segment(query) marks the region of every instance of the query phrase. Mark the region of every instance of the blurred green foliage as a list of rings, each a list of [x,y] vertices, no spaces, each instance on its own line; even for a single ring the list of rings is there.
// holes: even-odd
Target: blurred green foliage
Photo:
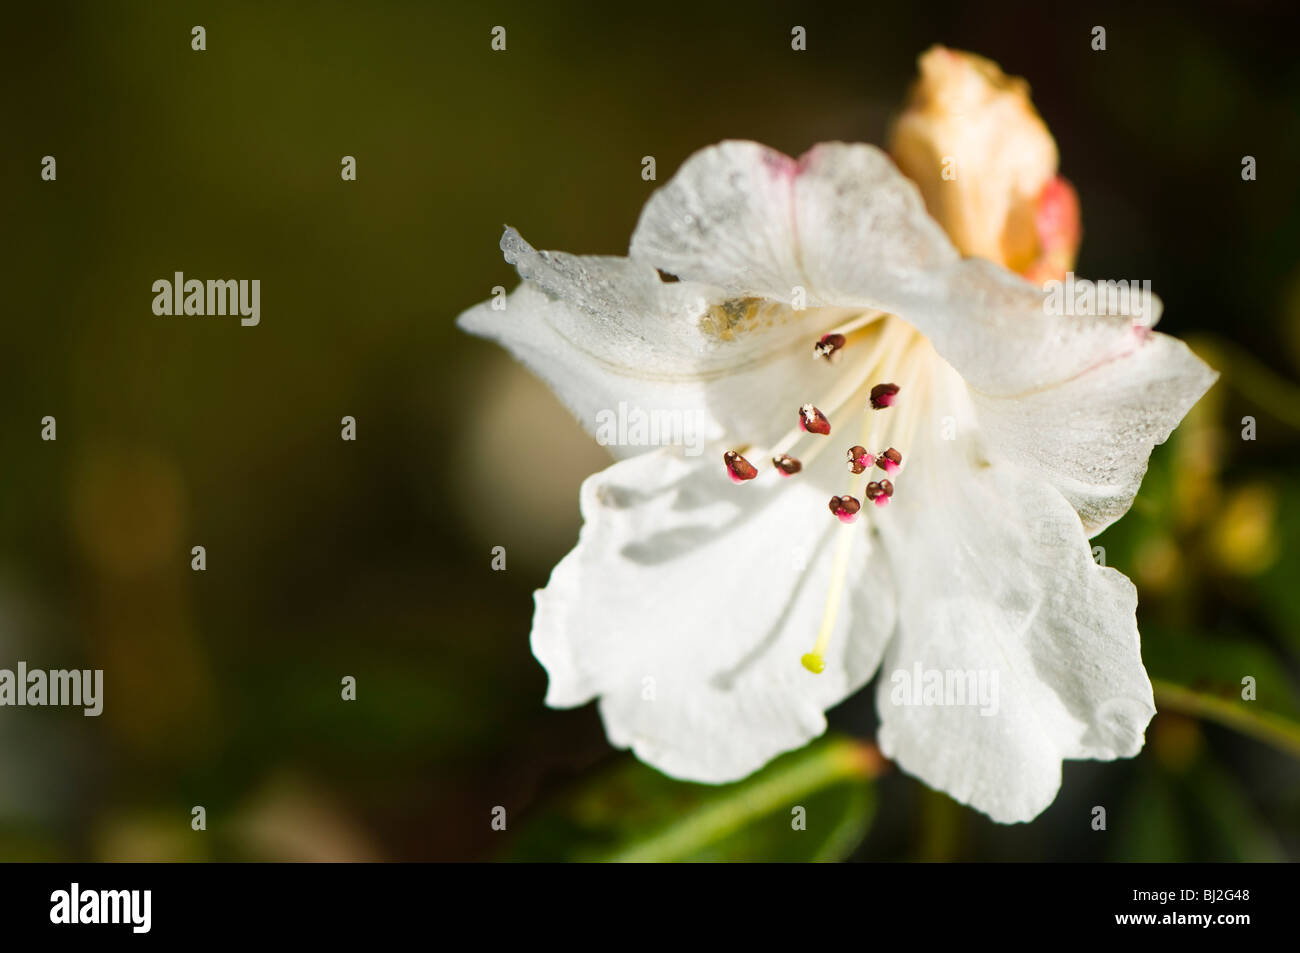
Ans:
[[[869,825],[874,806],[871,778],[880,771],[880,757],[868,746],[841,738],[827,738],[779,758],[743,782],[714,786],[674,781],[637,762],[627,759],[556,795],[552,803],[532,816],[503,859],[522,861],[548,860],[622,862],[842,861],[858,846]]]

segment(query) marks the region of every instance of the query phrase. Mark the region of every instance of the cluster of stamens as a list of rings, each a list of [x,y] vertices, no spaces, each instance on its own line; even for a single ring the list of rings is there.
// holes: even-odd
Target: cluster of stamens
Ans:
[[[892,446],[873,454],[863,446],[855,445],[847,450],[847,466],[852,475],[859,476],[874,465],[891,477],[900,470],[902,454]],[[798,407],[797,430],[801,433],[825,436],[830,435],[831,423],[827,415],[811,402]],[[727,450],[723,457],[729,478],[738,485],[758,477],[758,469],[737,450]],[[782,446],[771,458],[772,465],[781,477],[786,478],[802,472],[803,462],[784,451],[797,441],[788,437],[781,442]],[[845,334],[833,332],[821,336],[813,346],[814,358],[830,361],[848,344]],[[854,495],[847,494],[830,498],[829,509],[841,522],[851,523],[856,520],[862,504]],[[871,387],[869,394],[869,407],[875,411],[892,407],[900,390],[896,383],[882,382]],[[868,482],[864,489],[866,500],[880,507],[886,506],[895,488],[889,479]]]
[[[895,487],[891,479],[900,472],[904,456],[893,445],[874,452],[859,444],[846,451],[846,466],[853,478],[848,493],[830,497],[828,510],[843,524],[854,524],[859,518],[865,502],[883,509],[893,497]],[[866,383],[863,379],[869,371],[898,366],[899,357],[907,349],[909,328],[899,322],[883,326],[876,338],[876,348],[863,361],[864,370],[855,382],[848,379],[821,404],[833,414]],[[831,433],[831,418],[811,402],[798,407],[796,426],[768,450],[773,468],[782,479],[802,472],[805,463],[790,453],[806,434],[825,437]],[[813,651],[802,657],[803,666],[815,673],[823,671],[824,653],[834,627],[845,581],[852,538],[862,534],[844,530],[837,545],[826,614]],[[853,334],[856,340],[858,329],[886,315],[875,313],[862,315],[818,339],[813,346],[814,360],[837,361]],[[870,421],[874,412],[893,408],[900,392],[899,384],[886,381],[870,386],[862,441],[869,444],[876,428]],[[728,450],[723,456],[729,479],[738,484],[757,479],[759,470],[737,450]],[[863,475],[874,468],[884,472],[882,478],[862,483]],[[824,445],[811,447],[807,461],[816,455]],[[897,439],[896,424],[892,423],[885,429]],[[910,423],[902,420],[901,425],[906,430]],[[911,387],[911,376],[903,382]]]
[[[874,454],[858,444],[848,449],[846,456],[847,466],[852,474],[859,475],[875,465],[891,476],[901,468],[902,456],[893,446]],[[739,451],[729,450],[724,453],[724,463],[730,478],[737,484],[755,479],[759,472]],[[806,404],[799,409],[799,430],[824,436],[830,433],[829,420],[814,405]],[[802,471],[802,462],[787,453],[778,453],[772,457],[772,465],[782,477],[789,477]],[[888,480],[867,483],[868,499],[883,505],[892,494],[894,485]],[[837,508],[837,502],[852,501],[851,513],[856,514],[859,508],[853,496],[832,497],[831,510],[844,519],[843,511]],[[893,388],[891,396],[899,391],[893,384],[884,386]],[[872,489],[883,490],[883,499],[880,492],[872,494]]]
[[[858,444],[847,451],[847,467],[852,475],[860,475],[873,465],[892,475],[899,470],[902,460],[901,453],[892,447],[873,455]],[[886,505],[893,492],[893,483],[885,479],[878,482],[873,481],[866,484],[865,493],[867,500],[874,503],[879,507]],[[850,497],[832,497],[831,509],[844,520],[837,507],[846,500],[853,502],[852,513],[856,514],[859,508],[857,499]]]
[[[893,476],[901,468],[902,454],[892,446],[873,455],[860,445],[855,445],[848,450],[846,455],[848,471],[856,476],[874,466]],[[868,482],[865,487],[865,498],[879,507],[884,507],[893,495],[894,485],[889,479]],[[860,502],[852,496],[832,496],[830,503],[831,510],[844,522],[853,522],[860,508]],[[898,393],[895,386],[893,393]]]

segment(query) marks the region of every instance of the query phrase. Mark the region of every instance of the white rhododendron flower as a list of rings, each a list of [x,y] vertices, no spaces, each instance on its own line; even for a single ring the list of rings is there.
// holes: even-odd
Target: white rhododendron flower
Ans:
[[[550,676],[547,704],[566,708],[597,699],[610,741],[678,779],[734,781],[825,731],[825,712],[876,675],[880,749],[912,775],[1003,822],[1029,821],[1055,799],[1064,759],[1112,759],[1137,753],[1155,706],[1141,658],[1132,583],[1094,561],[1089,539],[1129,509],[1153,447],[1167,436],[1216,376],[1179,341],[1152,331],[1160,303],[1134,295],[1131,314],[1087,314],[1055,306],[1040,282],[1069,266],[1079,233],[1072,189],[1056,176],[1056,149],[1020,84],[981,59],[936,48],[921,59],[922,77],[896,129],[893,158],[871,145],[820,144],[796,160],[753,142],[726,142],[697,152],[645,205],[626,258],[538,252],[508,228],[501,246],[523,280],[503,310],[486,303],[464,313],[461,328],[497,340],[546,381],[588,428],[619,405],[698,420],[704,453],[693,456],[681,447],[613,446],[619,461],[583,483],[581,539],[537,594],[531,646]]]

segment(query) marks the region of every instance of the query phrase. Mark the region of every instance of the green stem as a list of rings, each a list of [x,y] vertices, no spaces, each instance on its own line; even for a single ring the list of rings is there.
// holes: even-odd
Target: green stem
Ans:
[[[1256,710],[1250,707],[1253,703],[1242,703],[1196,692],[1178,685],[1153,679],[1153,688],[1158,709],[1172,711],[1214,722],[1247,735],[1300,759],[1300,725],[1274,713]]]
[[[805,750],[780,769],[763,778],[744,783],[677,821],[603,858],[606,862],[662,862],[680,859],[741,829],[753,821],[796,803],[799,799],[838,782],[855,779],[867,779],[880,775],[884,763],[873,747],[847,739],[834,739]]]

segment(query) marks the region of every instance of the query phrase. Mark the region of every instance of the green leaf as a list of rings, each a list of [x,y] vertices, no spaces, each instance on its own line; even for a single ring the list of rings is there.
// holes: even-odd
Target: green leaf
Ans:
[[[1300,724],[1257,706],[1256,702],[1193,691],[1178,685],[1153,679],[1157,710],[1173,711],[1214,722],[1252,737],[1300,760]]]
[[[1257,701],[1243,702],[1247,708],[1260,709],[1293,721],[1300,720],[1300,693],[1287,666],[1271,646],[1241,628],[1227,626],[1212,633],[1153,623],[1144,623],[1142,627],[1143,658],[1152,679],[1187,688],[1197,693],[1242,703],[1243,677],[1255,678]]]
[[[675,781],[629,758],[564,792],[527,821],[503,859],[519,861],[551,860],[636,862],[711,861],[838,861],[848,856],[864,837],[876,807],[871,779],[879,772],[880,760],[873,747],[850,739],[829,737],[780,758],[745,781],[717,786]],[[806,830],[795,829],[796,808],[801,808]]]

